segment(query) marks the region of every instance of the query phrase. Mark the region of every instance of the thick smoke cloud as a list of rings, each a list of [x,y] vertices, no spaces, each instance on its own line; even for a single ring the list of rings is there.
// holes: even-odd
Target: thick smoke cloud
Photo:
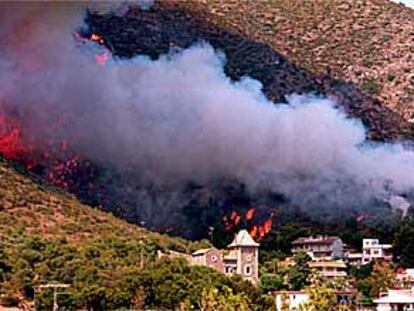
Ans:
[[[339,207],[364,203],[373,198],[386,199],[392,194],[404,194],[414,189],[414,153],[398,144],[374,144],[365,140],[365,131],[360,121],[348,118],[332,100],[310,94],[304,95],[287,94],[287,104],[274,104],[263,95],[261,83],[248,77],[235,82],[224,74],[225,55],[202,42],[186,50],[174,50],[154,61],[143,55],[130,60],[111,59],[103,66],[94,61],[96,56],[108,52],[94,42],[85,42],[74,35],[75,29],[81,25],[84,9],[77,4],[55,3],[38,5],[2,4],[0,16],[0,99],[2,107],[8,107],[23,116],[26,128],[35,140],[39,137],[54,135],[67,138],[71,147],[83,156],[98,162],[114,166],[120,171],[127,168],[134,170],[141,181],[176,187],[191,181],[202,183],[224,179],[238,180],[246,184],[252,193],[267,189],[284,194],[295,203],[312,206],[323,204]],[[58,129],[49,126],[55,116],[65,116],[65,125]]]

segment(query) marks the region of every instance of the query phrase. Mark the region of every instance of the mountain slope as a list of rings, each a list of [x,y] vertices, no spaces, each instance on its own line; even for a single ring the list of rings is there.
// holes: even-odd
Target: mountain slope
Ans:
[[[182,251],[190,251],[197,247],[197,243],[192,243],[179,238],[173,238],[146,230],[118,219],[111,215],[81,204],[72,196],[61,192],[46,185],[41,185],[38,180],[36,181],[23,174],[28,172],[19,172],[7,161],[0,159],[0,236],[7,236],[17,228],[23,229],[29,235],[36,235],[46,238],[66,238],[69,242],[82,243],[96,239],[115,236],[132,240],[152,240],[160,248],[169,248]]]
[[[322,74],[327,68],[334,77],[354,83],[383,102],[389,108],[400,113],[407,119],[414,117],[414,58],[414,10],[385,0],[372,0],[356,1],[352,0],[316,1],[301,1],[271,0],[254,2],[250,1],[213,1],[206,2],[207,8],[213,19],[220,18],[229,27],[259,41],[270,44],[273,48],[315,74]]]
[[[407,121],[412,118],[414,113],[413,65],[414,10],[383,0],[300,1],[295,0],[231,1],[170,1],[157,1],[149,11],[133,10],[124,17],[94,14],[89,17],[90,30],[103,36],[106,45],[116,55],[124,57],[145,53],[153,58],[173,47],[185,48],[200,40],[206,40],[216,48],[224,51],[227,57],[226,72],[233,78],[237,79],[244,74],[262,81],[267,96],[276,101],[283,101],[285,95],[294,92],[300,93],[313,91],[334,97],[350,115],[361,118],[368,129],[370,138],[384,140],[413,137],[414,129]]]

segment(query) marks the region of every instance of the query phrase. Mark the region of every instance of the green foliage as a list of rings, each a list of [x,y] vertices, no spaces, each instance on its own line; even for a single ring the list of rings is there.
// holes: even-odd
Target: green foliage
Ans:
[[[335,293],[336,290],[344,289],[344,285],[343,280],[335,280],[327,282],[319,274],[314,274],[312,277],[311,285],[306,288],[306,290],[309,295],[309,301],[305,303],[300,306],[300,310],[307,311],[335,311],[339,310],[344,311],[352,310],[351,306],[347,305],[342,305],[338,304],[337,299]]]
[[[386,291],[394,285],[395,277],[395,273],[392,267],[389,263],[381,261],[382,262],[376,262],[373,264],[366,265],[362,267],[358,270],[354,270],[355,275],[357,279],[355,286],[358,290],[369,303],[374,298],[379,297],[380,293]]]
[[[402,223],[395,235],[394,238],[393,248],[395,256],[404,267],[414,267],[414,251],[413,253],[414,245],[414,219],[408,219]]]
[[[359,267],[355,267],[351,266],[349,270],[349,274],[352,276],[353,276],[358,280],[362,280],[367,278],[371,276],[373,268],[373,263],[369,263],[367,264],[362,266],[358,268]]]
[[[249,306],[250,304],[249,300],[245,295],[241,294],[233,294],[233,291],[228,286],[224,286],[221,288],[205,288],[202,292],[201,298],[200,305],[201,310],[206,311],[230,311],[235,310],[246,311],[250,310]]]
[[[380,293],[387,291],[388,289],[392,287],[395,280],[395,273],[392,268],[390,264],[386,262],[376,262],[373,267],[373,270],[370,278],[369,279],[371,287],[370,293],[370,297],[379,297]]]
[[[265,273],[267,274],[262,274],[260,278],[260,286],[263,291],[267,293],[267,292],[275,290],[280,290],[285,289],[284,279],[282,275],[273,274]]]
[[[24,234],[10,235],[8,244],[0,244],[0,294],[3,303],[16,306],[23,297],[27,301],[35,299],[37,310],[52,309],[53,292],[49,289],[35,290],[41,284],[57,282],[70,284],[70,288],[58,293],[59,306],[66,309],[112,310],[126,308],[175,309],[179,306],[182,310],[200,309],[202,305],[217,305],[219,310],[268,310],[273,304],[261,295],[261,291],[237,276],[230,278],[210,268],[199,266],[191,266],[183,259],[157,259],[156,252],[159,245],[151,239],[139,240],[110,236],[76,244],[70,243],[64,239],[53,239],[47,240]]]
[[[305,286],[309,284],[309,278],[311,271],[309,267],[308,262],[312,259],[305,253],[301,252],[296,254],[294,258],[296,264],[290,268],[288,274],[288,282],[292,290],[302,290]]]

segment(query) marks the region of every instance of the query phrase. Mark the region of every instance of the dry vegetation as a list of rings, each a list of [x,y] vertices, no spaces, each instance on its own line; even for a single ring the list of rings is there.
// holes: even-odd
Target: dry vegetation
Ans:
[[[407,119],[414,117],[414,10],[402,6],[386,0],[262,0],[258,1],[238,0],[223,1],[212,0],[204,2],[212,20],[220,20],[233,30],[256,40],[267,43],[294,62],[316,74],[320,74],[328,70],[336,78],[353,82],[370,94],[375,96],[391,109],[399,112]]]
[[[189,242],[179,238],[173,238],[149,231],[116,218],[109,214],[81,204],[74,197],[44,185],[20,173],[6,161],[0,158],[0,237],[9,235],[11,231],[18,229],[23,230],[28,234],[39,235],[46,238],[65,238],[72,243],[83,243],[96,239],[114,236],[140,240],[153,240],[159,247],[184,251],[189,251],[197,248],[197,244]]]

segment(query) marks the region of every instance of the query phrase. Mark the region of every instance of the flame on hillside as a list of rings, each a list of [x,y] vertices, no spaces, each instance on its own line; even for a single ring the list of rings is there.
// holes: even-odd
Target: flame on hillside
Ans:
[[[223,218],[224,226],[226,232],[234,232],[238,230],[242,227],[247,227],[250,234],[255,240],[259,241],[265,237],[271,231],[272,227],[272,220],[273,214],[268,218],[261,222],[255,219],[256,212],[256,208],[250,207],[244,214],[240,214],[235,211],[232,211],[229,217],[225,216]]]
[[[69,145],[66,139],[57,140],[47,137],[42,138],[41,140],[34,141],[30,136],[30,131],[22,126],[22,122],[18,116],[14,116],[10,113],[2,112],[0,115],[0,152],[6,159],[19,162],[29,170],[38,171],[41,167],[42,174],[47,181],[54,185],[67,190],[74,190],[78,185],[77,176],[80,169],[89,172],[89,177],[93,178],[93,173],[85,169],[89,167],[90,163],[82,159],[77,155],[70,151]],[[60,117],[51,127],[57,128],[64,125],[64,117]]]

